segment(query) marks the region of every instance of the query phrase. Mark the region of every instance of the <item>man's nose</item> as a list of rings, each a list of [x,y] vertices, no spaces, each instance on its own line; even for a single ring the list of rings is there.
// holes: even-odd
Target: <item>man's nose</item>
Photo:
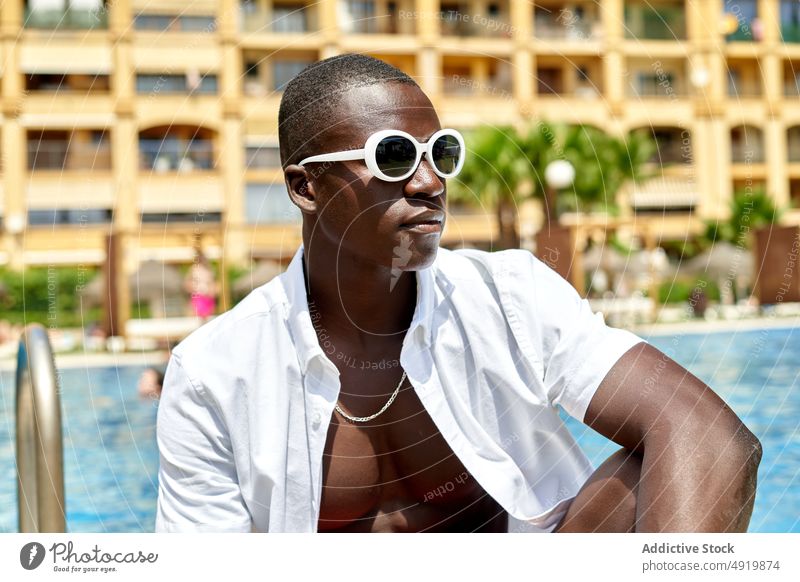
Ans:
[[[445,187],[444,181],[434,171],[425,154],[423,156],[420,163],[412,177],[405,185],[404,192],[405,196],[415,196],[436,197],[440,196],[444,193]]]

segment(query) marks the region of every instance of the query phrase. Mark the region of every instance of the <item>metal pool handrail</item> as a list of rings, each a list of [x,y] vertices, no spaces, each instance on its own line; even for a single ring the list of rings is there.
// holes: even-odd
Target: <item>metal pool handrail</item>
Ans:
[[[64,495],[62,427],[61,422],[60,397],[52,350],[46,330],[41,324],[31,324],[25,328],[20,341],[17,361],[16,384],[16,421],[19,527],[20,533],[55,532],[66,532]]]

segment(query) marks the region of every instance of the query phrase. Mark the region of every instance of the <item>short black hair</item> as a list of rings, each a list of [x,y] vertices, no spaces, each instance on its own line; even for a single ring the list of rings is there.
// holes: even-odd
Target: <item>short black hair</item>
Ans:
[[[333,120],[341,97],[346,91],[355,87],[391,82],[419,86],[411,77],[397,68],[379,59],[366,55],[354,53],[345,53],[316,62],[308,66],[295,76],[285,87],[279,109],[279,143],[282,168],[298,162],[317,148],[316,138],[320,133],[320,120]]]

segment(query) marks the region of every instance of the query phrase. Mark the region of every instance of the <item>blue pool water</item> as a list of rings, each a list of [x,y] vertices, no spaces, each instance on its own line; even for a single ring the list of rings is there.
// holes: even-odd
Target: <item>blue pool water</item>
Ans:
[[[121,367],[66,369],[61,371],[64,471],[68,532],[148,532],[154,529],[157,488],[158,454],[155,442],[155,426],[157,407],[153,401],[139,399],[137,392],[138,377],[145,367],[128,366]],[[0,374],[0,532],[18,532],[16,476],[15,467],[14,381],[12,373],[4,372]]]
[[[156,407],[153,402],[139,400],[135,388],[142,367],[133,366],[116,368],[67,369],[62,371],[65,481],[68,532],[148,532],[154,529],[158,460],[155,436]],[[713,387],[762,441],[764,453],[759,472],[759,487],[749,531],[758,532],[800,532],[800,368],[797,356],[800,352],[800,328],[749,331],[742,333],[689,334],[648,338],[652,343]],[[14,398],[12,373],[4,372],[0,374],[0,533],[17,531],[16,476],[14,462]],[[619,447],[570,417],[566,423],[596,467]]]

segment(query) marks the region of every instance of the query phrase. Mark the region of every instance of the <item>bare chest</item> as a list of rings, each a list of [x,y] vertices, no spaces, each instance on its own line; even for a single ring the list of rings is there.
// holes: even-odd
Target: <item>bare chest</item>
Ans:
[[[335,411],[328,430],[323,459],[323,485],[318,531],[506,531],[506,513],[483,489],[450,448],[406,378],[390,407],[376,418],[365,423],[351,422]],[[345,413],[355,416],[367,416],[381,409],[397,386],[403,371],[398,366],[375,372],[349,369],[340,367],[342,387],[339,403]]]

